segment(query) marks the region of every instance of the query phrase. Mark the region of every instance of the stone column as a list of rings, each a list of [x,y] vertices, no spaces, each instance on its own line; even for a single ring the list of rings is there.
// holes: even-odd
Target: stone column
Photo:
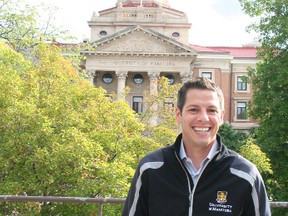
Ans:
[[[93,86],[94,84],[94,79],[96,76],[96,72],[93,70],[89,70],[87,71],[88,79]]]
[[[157,84],[158,80],[159,76],[160,76],[160,72],[148,72],[148,74],[150,82],[150,95],[157,93],[158,83]]]
[[[125,90],[126,80],[128,73],[127,71],[116,71],[117,81],[118,81],[117,86],[117,97],[118,101],[120,99],[125,99]]]
[[[150,95],[157,94],[158,88],[158,79],[160,75],[160,72],[148,72],[148,74],[150,82]],[[156,114],[154,115],[153,114],[150,120],[150,125],[152,126],[156,126],[157,124],[157,117],[156,113],[154,112],[156,112],[158,107],[157,108],[157,104],[154,104],[151,108],[151,112],[154,113]]]

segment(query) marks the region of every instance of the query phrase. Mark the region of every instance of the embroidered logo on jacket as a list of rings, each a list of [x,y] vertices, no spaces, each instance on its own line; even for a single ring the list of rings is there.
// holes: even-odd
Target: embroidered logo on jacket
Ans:
[[[223,212],[230,213],[232,212],[232,206],[230,205],[224,204],[228,202],[228,192],[226,191],[219,191],[217,192],[216,201],[217,203],[210,202],[209,205],[209,211],[219,212]]]
[[[218,191],[217,194],[217,200],[216,198],[217,203],[223,204],[227,202],[227,194],[229,194],[225,191]]]

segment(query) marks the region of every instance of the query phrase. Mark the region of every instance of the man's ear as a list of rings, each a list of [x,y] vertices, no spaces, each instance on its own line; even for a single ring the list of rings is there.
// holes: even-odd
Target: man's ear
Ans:
[[[182,115],[180,110],[177,106],[175,110],[175,115],[177,123],[180,124],[181,122],[181,116],[182,118],[181,114]]]
[[[225,110],[222,110],[221,113],[221,126],[224,122]]]

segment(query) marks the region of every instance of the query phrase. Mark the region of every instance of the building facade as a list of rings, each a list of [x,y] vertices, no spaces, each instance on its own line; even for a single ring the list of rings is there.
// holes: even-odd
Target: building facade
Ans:
[[[88,24],[91,30],[90,43],[96,45],[94,49],[82,52],[86,57],[84,64],[86,70],[92,77],[91,82],[97,87],[103,87],[109,93],[116,93],[119,99],[125,97],[131,108],[138,112],[142,111],[143,92],[147,90],[151,93],[157,91],[157,79],[161,76],[167,77],[171,85],[184,82],[194,77],[207,77],[213,80],[222,88],[225,99],[225,121],[231,123],[232,127],[239,130],[245,130],[257,124],[254,120],[248,118],[245,114],[247,103],[252,96],[251,86],[242,78],[247,76],[247,67],[255,68],[257,61],[255,46],[231,47],[206,47],[189,44],[189,32],[191,25],[185,13],[170,7],[168,0],[118,0],[115,6],[98,12],[94,12]],[[126,95],[124,91],[127,85],[131,91]]]

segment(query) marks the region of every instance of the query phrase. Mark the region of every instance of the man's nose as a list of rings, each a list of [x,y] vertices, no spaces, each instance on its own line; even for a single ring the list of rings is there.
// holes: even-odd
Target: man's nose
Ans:
[[[198,121],[204,121],[202,122],[209,121],[208,113],[205,111],[201,111],[200,113],[199,111],[198,117]]]

